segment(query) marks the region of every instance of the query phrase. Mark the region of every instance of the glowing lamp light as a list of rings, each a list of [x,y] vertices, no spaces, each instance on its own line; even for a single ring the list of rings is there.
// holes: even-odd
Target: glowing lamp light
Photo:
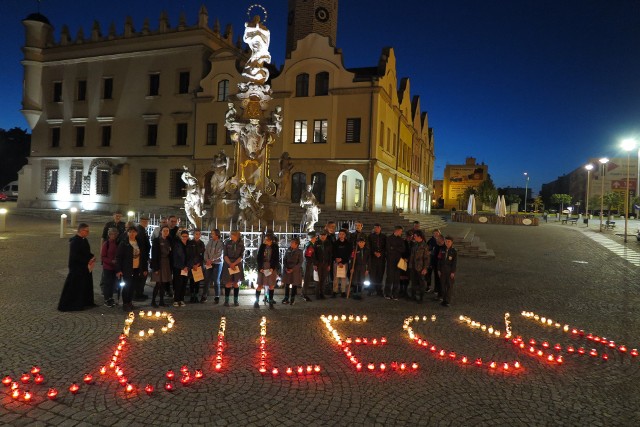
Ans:
[[[123,376],[119,378],[118,381],[124,388],[128,382],[128,381],[127,377]]]
[[[514,368],[519,369],[521,368],[521,366],[520,362],[516,361],[515,363],[514,361]]]
[[[174,386],[173,383],[169,382],[166,382],[164,387],[166,391],[171,392],[174,390]]]
[[[405,363],[401,363],[399,366],[400,370],[402,371],[406,370],[406,365]]]
[[[91,384],[93,381],[93,376],[91,374],[87,373],[86,373],[83,378],[84,383],[87,384]]]
[[[11,382],[10,389],[13,390],[19,389],[19,383],[14,381],[15,382]]]
[[[32,401],[31,400],[33,396],[31,392],[29,391],[25,391],[23,395],[23,400],[26,402]]]
[[[313,371],[313,366],[309,365],[306,368],[306,370],[307,374],[311,374]]]
[[[461,359],[461,363],[466,364],[468,363],[468,359],[467,356],[463,356]]]
[[[76,383],[72,383],[70,387],[69,386],[69,390],[73,395],[77,394],[80,388],[80,386]]]
[[[107,372],[107,368],[106,366],[102,366],[99,371],[99,372],[101,375],[105,375]]]
[[[315,365],[314,368],[313,367],[315,373],[319,373],[321,370],[321,369],[320,365]]]
[[[562,348],[560,344],[556,344],[554,347],[555,350],[557,351],[561,351]]]
[[[619,345],[618,351],[622,353],[626,353],[627,351],[627,350],[626,346],[622,345],[620,347]]]
[[[602,357],[603,361],[607,361],[608,360],[608,356],[606,353],[602,355]]]
[[[266,373],[267,369],[266,371],[266,367],[262,366],[260,366],[259,371],[261,373]]]
[[[545,348],[549,348],[549,343],[546,341],[545,340],[542,344],[543,347]]]
[[[287,375],[292,375],[293,373],[293,369],[291,367],[287,367],[285,372],[286,372]]]
[[[638,350],[634,348],[630,352],[631,356],[636,357],[638,356]]]
[[[578,352],[580,355],[584,355],[585,353],[585,349],[582,347],[581,346],[578,350]]]
[[[375,370],[375,364],[371,363],[368,363],[367,368],[371,371]]]
[[[434,345],[433,344],[430,348],[431,353],[432,352],[436,352],[437,351],[437,347]]]
[[[217,363],[215,366],[215,370],[218,371],[220,371],[222,367],[222,364],[221,363]]]
[[[474,363],[475,363],[476,366],[482,366],[483,362],[481,358],[477,358]]]
[[[119,377],[123,377],[124,375],[124,371],[121,369],[117,368],[116,371],[116,376]]]
[[[144,389],[147,394],[150,395],[153,393],[154,389],[153,385],[151,384],[147,384]]]
[[[490,362],[489,367],[492,369],[496,369],[497,365],[495,361],[491,361],[493,362]]]
[[[167,379],[171,380],[174,379],[175,375],[174,371],[172,370],[168,370],[166,373],[166,375]]]
[[[12,379],[10,376],[6,376],[2,379],[2,383],[5,387],[9,387],[11,384],[13,380]]]
[[[445,357],[446,355],[446,353],[444,349],[440,351],[439,354],[440,357]]]
[[[45,379],[43,375],[39,374],[36,374],[34,378],[34,382],[39,385],[44,383]]]
[[[12,391],[11,395],[13,399],[18,399],[20,396],[20,391],[17,389]]]
[[[27,384],[30,382],[31,378],[31,376],[27,373],[23,373],[20,378],[20,379],[23,384]]]
[[[597,357],[598,355],[598,353],[596,349],[591,349],[589,353],[591,357]]]
[[[200,369],[196,369],[194,375],[196,379],[202,379],[204,376],[203,371]]]
[[[128,383],[127,383],[125,387],[125,391],[128,393],[131,393],[135,391],[135,387],[132,384]]]
[[[453,360],[456,358],[456,353],[454,352],[450,352],[449,354],[449,358]]]
[[[549,354],[551,355],[548,355],[547,359],[549,362],[553,362],[555,360],[553,355]]]
[[[510,368],[509,364],[505,362],[503,365],[503,369],[504,371],[508,371]]]
[[[40,373],[40,368],[37,366],[33,366],[31,369],[31,373],[35,375],[36,374]]]
[[[144,337],[145,336],[145,332],[144,330],[140,330],[138,334],[140,337]]]
[[[188,385],[191,380],[191,377],[188,375],[184,375],[180,378],[180,382],[184,385]]]
[[[413,362],[411,366],[411,367],[413,370],[417,370],[419,367],[418,363],[414,362]]]
[[[362,362],[361,364],[360,362],[356,364],[356,369],[359,373],[362,369]]]
[[[183,373],[184,374],[189,372],[189,369],[187,365],[182,365],[182,367],[180,369],[181,373]]]
[[[386,367],[385,363],[381,363],[380,366],[380,371],[384,372],[386,371]]]
[[[51,400],[55,400],[58,394],[58,393],[57,389],[53,388],[50,388],[47,393],[47,397]]]
[[[576,351],[575,350],[573,346],[569,346],[568,348],[567,346],[567,352],[571,354],[572,354]]]
[[[277,367],[274,367],[272,370],[272,375],[277,376],[279,373],[279,371]]]

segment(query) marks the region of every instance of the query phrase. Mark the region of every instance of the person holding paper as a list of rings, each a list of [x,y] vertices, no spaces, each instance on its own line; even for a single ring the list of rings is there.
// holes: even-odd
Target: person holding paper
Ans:
[[[350,260],[352,255],[353,247],[351,243],[347,239],[347,229],[341,229],[338,234],[338,238],[333,246],[334,274],[332,298],[335,298],[341,289],[343,299],[346,298],[346,291],[348,284],[348,273]]]
[[[293,238],[290,243],[290,246],[285,253],[283,260],[282,273],[281,280],[285,287],[285,297],[282,302],[284,304],[294,304],[298,286],[301,286],[302,282],[302,277],[303,251],[299,248],[300,242],[298,238]],[[291,294],[291,299],[289,303],[289,297]]]
[[[279,268],[279,250],[277,244],[274,244],[272,235],[266,233],[263,243],[259,246],[257,257],[258,273],[256,295],[256,300],[254,304],[254,308],[259,308],[260,295],[264,286],[268,286],[268,300],[270,309],[274,309],[274,291],[277,279]]]
[[[189,233],[184,229],[179,235],[180,239],[175,243],[172,252],[173,267],[174,301],[173,306],[176,307],[185,306],[184,297],[189,275],[188,255],[187,250],[187,244],[189,240]]]
[[[203,267],[204,261],[205,244],[201,239],[201,231],[198,229],[193,229],[193,239],[188,241],[187,248],[187,259],[189,267],[190,291],[190,303],[198,303],[198,294],[200,286],[204,279]]]
[[[214,289],[214,303],[219,304],[220,288],[220,280],[223,263],[223,243],[221,239],[221,234],[219,229],[215,229],[211,231],[210,238],[205,248],[205,252],[204,256],[205,262],[205,282],[202,290],[202,294],[200,299],[200,303],[206,302],[209,294],[209,289],[213,283]]]
[[[244,274],[242,262],[245,250],[244,244],[240,238],[241,236],[240,231],[231,231],[229,240],[225,241],[223,252],[224,265],[222,273],[222,281],[225,285],[225,301],[224,306],[228,307],[232,287],[234,294],[234,305],[239,307],[239,282],[244,279]]]

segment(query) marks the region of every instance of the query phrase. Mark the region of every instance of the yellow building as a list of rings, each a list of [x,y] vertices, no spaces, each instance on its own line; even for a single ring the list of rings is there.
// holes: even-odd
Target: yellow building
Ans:
[[[445,165],[442,193],[443,191],[444,208],[449,209],[454,208],[458,209],[462,208],[466,208],[467,200],[462,200],[462,195],[468,187],[476,188],[484,181],[488,178],[488,166],[483,163],[478,165],[475,158],[471,157],[467,157],[464,165]]]
[[[151,30],[147,20],[139,31],[127,20],[123,34],[116,34],[112,27],[105,36],[96,22],[89,37],[80,33],[73,39],[64,26],[59,41],[54,43],[53,28],[45,17],[35,13],[23,21],[26,28],[23,111],[32,130],[32,155],[20,174],[20,207],[71,207],[105,210],[119,209],[150,210],[181,206],[184,186],[179,177],[185,164],[208,191],[212,157],[224,149],[229,157],[234,151],[223,123],[229,97],[236,93],[246,53],[234,43],[230,26],[222,33],[217,23],[210,28],[207,10],[202,6],[195,25],[188,25],[183,15],[174,28],[163,13],[156,28]],[[393,48],[384,48],[375,67],[345,69],[342,51],[336,47],[338,0],[290,0],[287,36],[287,56],[281,71],[272,70],[270,82],[274,95],[271,107],[282,106],[284,115],[282,134],[271,153],[272,177],[277,175],[279,157],[287,151],[295,164],[288,187],[292,204],[298,202],[303,187],[315,178],[314,191],[322,207],[346,210],[430,212],[435,137],[417,96],[411,96],[409,79],[398,79]]]

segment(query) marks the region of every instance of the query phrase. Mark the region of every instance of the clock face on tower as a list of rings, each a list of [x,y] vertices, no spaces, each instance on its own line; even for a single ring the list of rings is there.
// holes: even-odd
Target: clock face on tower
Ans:
[[[322,7],[318,7],[315,11],[315,17],[318,21],[323,22],[325,22],[329,20],[329,12],[326,8]]]

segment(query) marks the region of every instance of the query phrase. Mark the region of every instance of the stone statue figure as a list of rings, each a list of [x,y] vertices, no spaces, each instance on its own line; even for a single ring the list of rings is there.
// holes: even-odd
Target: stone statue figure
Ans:
[[[237,220],[238,224],[250,224],[255,220],[262,217],[264,206],[259,200],[262,195],[261,191],[256,191],[256,185],[252,184],[244,184],[239,190],[240,198],[238,202],[239,211]]]
[[[245,31],[243,36],[243,40],[249,47],[252,53],[243,70],[242,76],[246,78],[253,83],[260,85],[264,84],[268,80],[269,72],[263,65],[271,62],[271,56],[269,51],[270,37],[270,32],[265,26],[260,23],[260,17],[256,15],[251,22],[245,23]]]
[[[228,104],[228,109],[225,116],[225,125],[228,129],[232,123],[236,121],[237,113],[234,103],[230,102]]]
[[[204,202],[204,188],[200,188],[198,181],[189,171],[187,167],[183,165],[184,171],[181,176],[182,181],[187,185],[184,203],[184,207],[187,218],[190,224],[190,228],[198,228],[197,218],[202,218],[207,212],[203,210]]]
[[[276,134],[278,135],[281,133],[283,120],[282,107],[280,106],[276,106],[275,110],[272,114],[272,120],[276,130]]]
[[[320,212],[320,208],[318,206],[318,202],[313,192],[313,184],[307,186],[306,190],[301,194],[300,205],[303,208],[305,208],[305,212],[302,219],[302,227],[304,231],[309,232],[314,231],[314,226],[318,221],[318,217]]]
[[[223,149],[218,154],[214,155],[212,163],[213,174],[210,183],[212,196],[217,198],[225,194],[225,186],[228,180],[229,159]]]
[[[290,181],[291,171],[294,166],[291,160],[290,156],[288,152],[283,152],[279,160],[279,171],[278,175],[279,179],[279,184],[278,188],[280,197],[286,198],[288,194],[288,186]]]

